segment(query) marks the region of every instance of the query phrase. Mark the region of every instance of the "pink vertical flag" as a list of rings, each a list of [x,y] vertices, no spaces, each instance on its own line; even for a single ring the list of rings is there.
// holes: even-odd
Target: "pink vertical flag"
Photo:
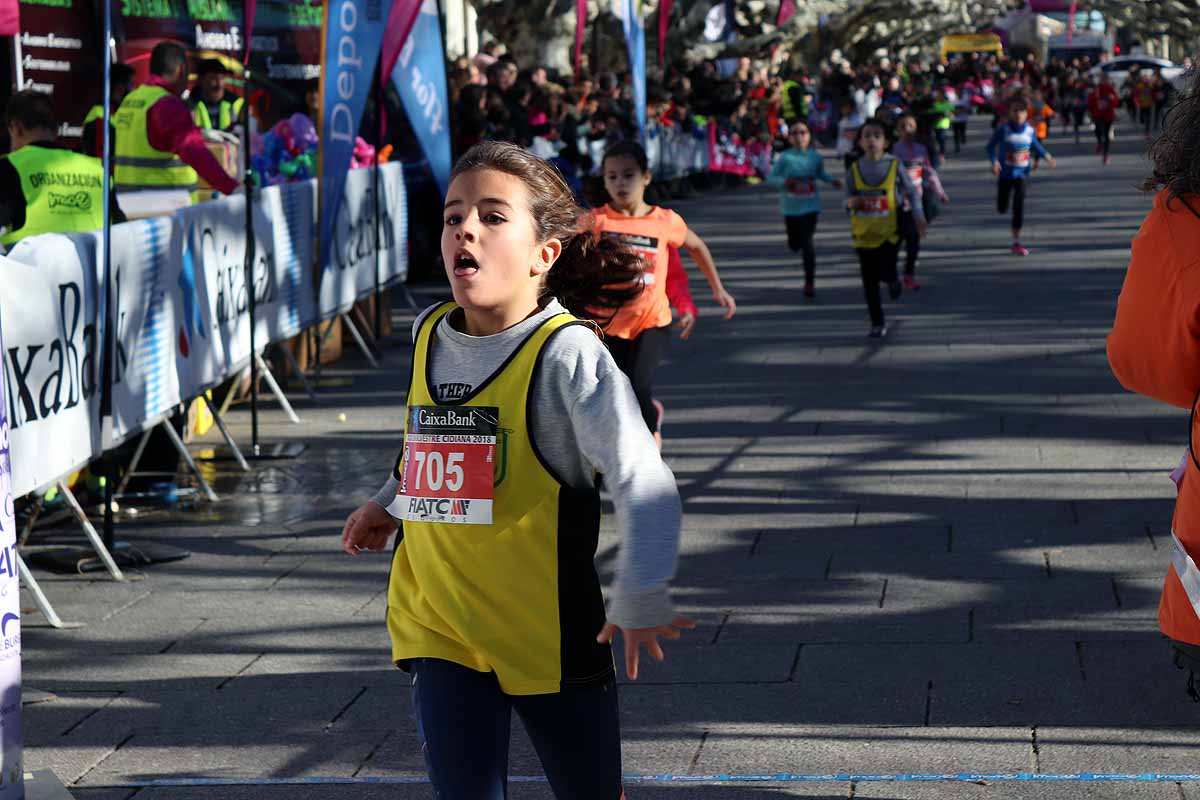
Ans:
[[[658,29],[658,59],[660,67],[665,64],[665,42],[674,0],[660,0],[659,6]]]
[[[384,34],[382,53],[382,69],[380,74],[385,85],[399,59],[401,51],[416,21],[422,5],[422,0],[393,0]]]
[[[783,26],[797,11],[795,0],[781,0],[780,6],[777,19],[777,26]]]
[[[587,16],[587,0],[577,0],[576,5],[576,24],[574,50],[574,68],[576,80],[579,77],[585,28]]]
[[[19,4],[18,0],[0,0],[0,35],[9,36],[15,36],[19,34]]]
[[[251,39],[253,32],[256,13],[256,8],[257,0],[245,0],[244,9],[245,16],[244,23],[245,28],[244,35],[246,45],[243,64],[248,66],[251,43]],[[247,97],[249,92],[247,87]]]

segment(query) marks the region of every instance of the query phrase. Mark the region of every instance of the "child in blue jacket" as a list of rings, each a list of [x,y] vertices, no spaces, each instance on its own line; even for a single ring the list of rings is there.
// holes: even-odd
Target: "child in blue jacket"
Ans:
[[[992,173],[999,179],[997,207],[1000,214],[1006,213],[1012,198],[1012,253],[1025,257],[1030,251],[1020,243],[1020,235],[1023,223],[1026,182],[1031,170],[1031,153],[1046,162],[1053,169],[1057,163],[1039,141],[1033,126],[1028,123],[1029,105],[1026,99],[1019,97],[1010,101],[1008,119],[1004,124],[997,126],[987,146],[987,153],[992,165]]]
[[[792,252],[802,251],[805,277],[804,294],[808,299],[814,297],[815,261],[816,257],[813,239],[821,208],[820,194],[817,185],[818,179],[840,190],[842,182],[831,177],[825,170],[822,157],[814,147],[811,129],[804,121],[798,121],[789,126],[788,137],[791,148],[781,153],[768,176],[767,183],[780,189],[781,209],[785,222],[789,246]]]

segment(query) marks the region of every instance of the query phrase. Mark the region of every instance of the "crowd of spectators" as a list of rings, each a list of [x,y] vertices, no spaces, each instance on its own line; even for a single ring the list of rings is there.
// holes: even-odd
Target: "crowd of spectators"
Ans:
[[[786,125],[798,118],[807,119],[819,143],[835,144],[839,120],[853,115],[893,121],[903,110],[914,114],[921,125],[921,136],[943,157],[956,105],[1003,118],[1008,100],[1018,93],[1032,104],[1035,116],[1041,108],[1058,109],[1064,123],[1072,108],[1085,108],[1088,93],[1094,88],[1093,61],[1086,57],[1041,64],[1034,60],[975,54],[938,63],[896,61],[886,58],[858,66],[834,57],[816,70],[773,70],[765,63],[746,58],[721,63],[707,62],[689,71],[650,69],[647,88],[647,117],[649,125],[705,135],[712,122],[721,138],[734,137],[742,143],[765,142],[775,149],[786,148]],[[482,139],[512,140],[583,175],[594,171],[592,142],[607,144],[636,135],[631,75],[611,72],[591,73],[585,66],[578,75],[558,74],[542,66],[522,69],[501,44],[489,42],[475,58],[458,58],[451,66],[449,84],[455,157]],[[1120,91],[1131,115],[1150,126],[1159,124],[1172,99],[1171,84],[1159,74],[1133,72]]]

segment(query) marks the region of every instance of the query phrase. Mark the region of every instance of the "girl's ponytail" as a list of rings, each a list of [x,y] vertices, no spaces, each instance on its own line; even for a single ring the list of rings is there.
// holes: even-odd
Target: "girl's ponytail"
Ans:
[[[563,246],[560,256],[544,279],[543,296],[554,296],[574,315],[595,320],[603,327],[621,306],[637,297],[642,292],[644,277],[641,257],[613,239],[605,237],[596,238],[591,229],[581,229],[582,220],[587,218],[561,174],[552,164],[511,143],[488,141],[474,146],[458,160],[450,179],[474,169],[493,169],[520,178],[529,192],[529,209],[539,241],[559,239]]]
[[[545,278],[544,295],[556,297],[574,316],[593,319],[603,327],[621,306],[635,299],[642,292],[644,276],[641,257],[609,237],[596,238],[590,230],[578,232],[564,242],[563,252]]]

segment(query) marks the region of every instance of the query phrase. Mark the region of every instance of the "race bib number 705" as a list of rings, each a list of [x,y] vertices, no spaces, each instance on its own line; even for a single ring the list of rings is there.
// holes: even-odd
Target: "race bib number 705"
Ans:
[[[395,476],[399,483],[398,491],[388,510],[394,517],[409,521],[454,524],[490,524],[492,520],[499,409],[495,407],[410,406],[404,449],[397,465]]]

